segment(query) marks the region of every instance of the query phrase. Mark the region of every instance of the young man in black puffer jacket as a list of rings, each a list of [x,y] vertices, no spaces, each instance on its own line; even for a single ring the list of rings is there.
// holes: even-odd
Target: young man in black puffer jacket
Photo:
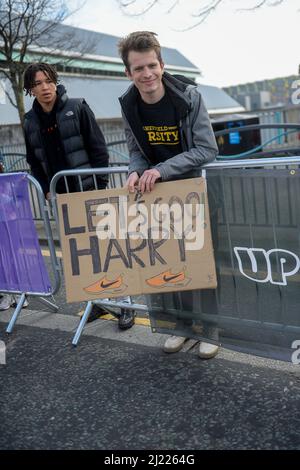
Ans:
[[[52,65],[41,63],[30,64],[24,75],[24,87],[25,93],[35,97],[32,108],[29,112],[25,114],[24,127],[27,161],[31,168],[33,176],[40,182],[46,196],[49,197],[49,185],[52,178],[59,170],[99,168],[108,166],[109,156],[104,138],[93,113],[83,98],[68,98],[64,85],[59,85],[57,72]],[[95,189],[92,176],[82,177],[83,189],[88,190]],[[105,189],[108,181],[107,175],[97,176],[98,189]],[[71,178],[69,192],[80,191],[79,183],[77,178]],[[58,192],[65,192],[64,182],[58,188]]]
[[[52,65],[44,63],[35,63],[28,66],[24,74],[24,89],[25,93],[35,97],[32,108],[25,116],[24,123],[24,129],[27,157],[27,161],[31,168],[32,174],[40,183],[47,199],[50,199],[49,186],[52,178],[58,171],[75,169],[104,168],[109,166],[109,156],[104,137],[95,119],[93,112],[83,98],[69,98],[63,85],[58,84],[59,80],[56,70]],[[119,316],[119,325],[120,329],[130,328],[134,322],[134,315],[129,319],[127,314]],[[83,191],[95,189],[93,176],[81,176]],[[68,177],[68,192],[82,191],[77,177]],[[99,175],[96,177],[98,189],[105,189],[108,182],[108,175]],[[95,305],[88,320],[91,321],[106,312]],[[62,178],[57,185],[57,192],[62,193],[66,192],[65,182]]]

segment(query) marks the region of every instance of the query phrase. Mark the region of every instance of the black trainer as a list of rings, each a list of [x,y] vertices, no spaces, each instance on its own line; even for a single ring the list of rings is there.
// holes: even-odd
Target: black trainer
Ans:
[[[119,317],[118,318],[118,325],[119,329],[124,330],[131,328],[134,325],[135,321],[135,310],[133,310],[121,309],[121,313]]]
[[[94,304],[91,311],[89,316],[87,322],[88,323],[95,321],[95,320],[100,318],[102,316],[107,314],[108,312],[104,310],[104,309],[99,306],[95,304]]]

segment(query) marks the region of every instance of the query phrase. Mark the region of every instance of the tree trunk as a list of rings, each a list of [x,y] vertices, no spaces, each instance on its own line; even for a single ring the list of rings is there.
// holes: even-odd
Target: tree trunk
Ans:
[[[18,86],[18,87],[15,92],[15,95],[17,106],[18,111],[21,124],[23,126],[24,121],[25,109],[23,91],[23,89]]]
[[[23,126],[25,111],[24,99],[23,90],[23,80],[22,73],[15,70],[14,69],[14,63],[10,68],[10,79],[15,99],[15,107],[17,108],[20,120],[21,125]]]

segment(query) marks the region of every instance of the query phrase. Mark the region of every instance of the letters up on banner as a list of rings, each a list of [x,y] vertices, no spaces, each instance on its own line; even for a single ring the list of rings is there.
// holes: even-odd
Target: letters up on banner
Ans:
[[[57,199],[66,286],[67,301],[72,302],[127,295],[134,295],[199,289],[216,288],[217,284],[212,242],[205,180],[201,178],[191,179],[157,184],[151,193],[128,193],[128,189],[115,189],[57,195]]]

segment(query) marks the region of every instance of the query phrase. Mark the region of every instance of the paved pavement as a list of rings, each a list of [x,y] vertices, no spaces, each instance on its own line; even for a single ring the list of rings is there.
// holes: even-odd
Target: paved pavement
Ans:
[[[77,348],[70,344],[78,322],[78,316],[24,309],[13,333],[8,338],[4,331],[12,311],[2,312],[0,318],[0,339],[6,343],[6,365],[0,365],[0,449],[93,449],[112,450],[159,449],[163,450],[232,449],[300,449],[300,370],[299,366],[237,353],[222,348],[217,358],[207,361],[200,360],[195,342],[188,342],[182,352],[170,355],[163,353],[161,348],[165,335],[153,334],[148,326],[137,325],[123,333],[118,330],[116,321],[101,319],[88,324]]]

